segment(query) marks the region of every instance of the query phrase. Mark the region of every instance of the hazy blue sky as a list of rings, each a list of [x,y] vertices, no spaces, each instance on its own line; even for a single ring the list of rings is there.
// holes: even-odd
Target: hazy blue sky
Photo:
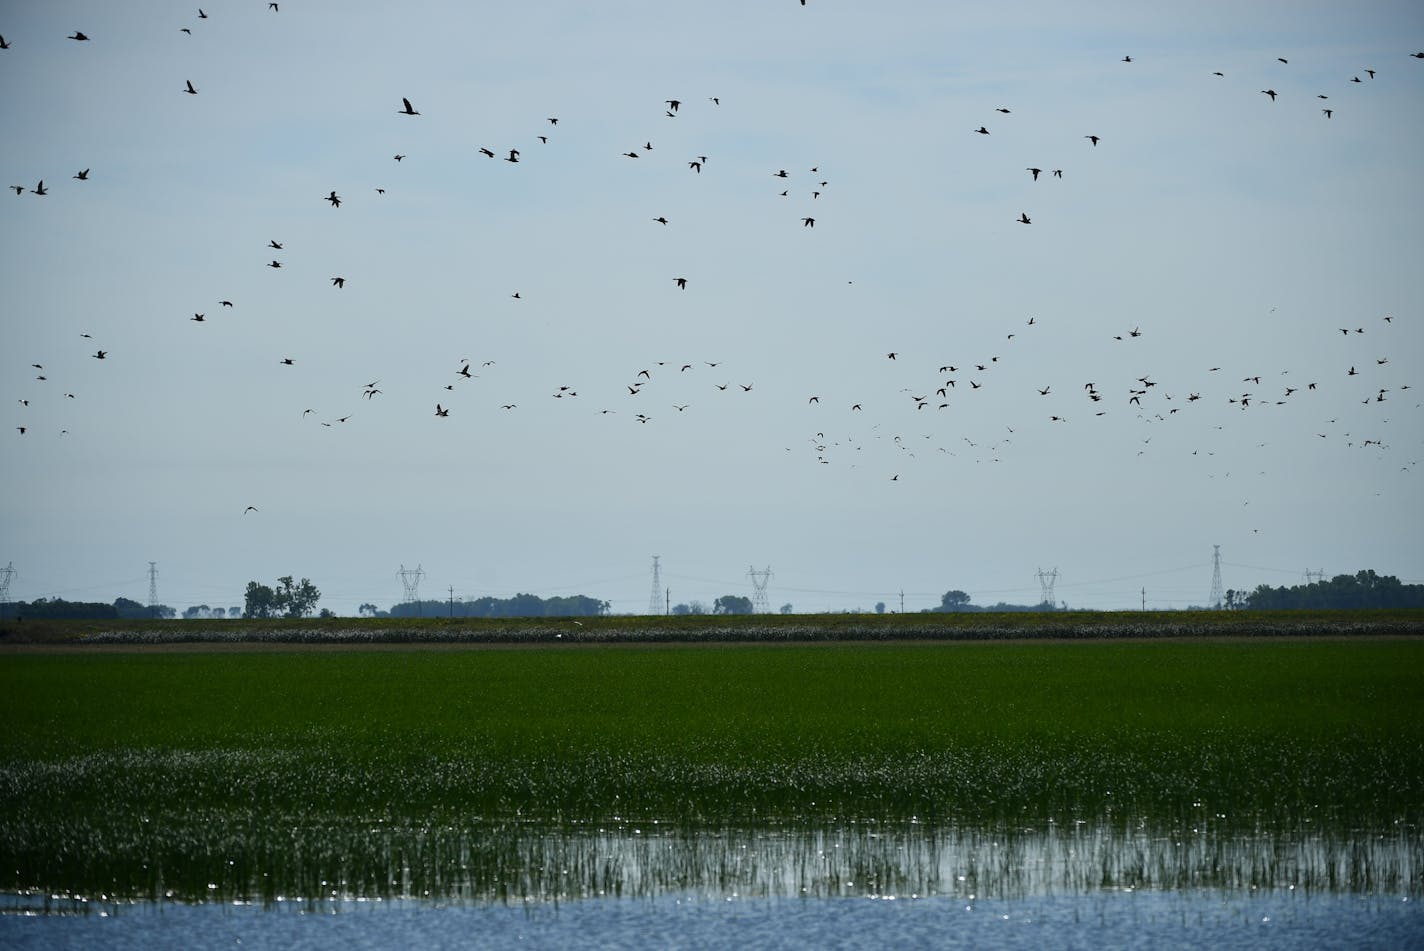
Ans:
[[[648,611],[654,553],[674,602],[752,592],[746,569],[770,567],[772,608],[926,608],[957,587],[980,603],[1038,601],[1037,569],[1059,568],[1056,598],[1081,608],[1205,604],[1217,543],[1226,587],[1243,588],[1370,568],[1424,582],[1424,175],[1424,8],[1417,3],[974,4],[772,0],[501,3],[211,0],[203,4],[26,3],[0,6],[0,168],[25,193],[0,195],[0,380],[4,414],[0,561],[16,568],[11,598],[148,599],[147,563],[157,561],[162,602],[239,605],[246,581],[309,576],[335,611],[401,600],[398,567],[424,566],[424,597],[588,594],[625,613]]]

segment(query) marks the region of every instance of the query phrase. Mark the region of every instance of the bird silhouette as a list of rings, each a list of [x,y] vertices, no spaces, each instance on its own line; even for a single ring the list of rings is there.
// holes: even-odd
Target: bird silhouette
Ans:
[[[87,181],[90,169],[86,168],[72,176],[74,179],[82,181]]]
[[[1267,89],[1259,91],[1263,94],[1265,94],[1270,97],[1272,101],[1275,101],[1277,94],[1273,89]]]
[[[339,289],[344,287],[345,281],[344,277],[337,276],[330,279],[332,284]]]
[[[270,269],[271,268],[277,269],[283,266],[280,261],[274,260],[267,265]]]
[[[201,313],[194,313],[193,317],[189,320],[196,322],[203,322],[205,319],[205,315]]]
[[[687,283],[687,279],[682,277],[673,278],[679,289],[685,289]]]
[[[257,512],[259,511],[257,507],[250,505],[244,509],[243,515],[247,514],[251,512]]]
[[[519,158],[520,152],[516,149],[511,148],[508,154],[504,160],[511,163],[515,163],[519,162]]]
[[[437,403],[435,414],[438,417],[448,417],[449,411],[447,408],[443,408],[441,404]]]
[[[811,217],[802,217],[803,227],[810,227],[814,228],[815,224],[815,218]]]
[[[979,134],[986,135],[990,134],[989,130],[985,126],[981,125],[981,126],[973,131]]]
[[[339,207],[342,201],[333,189],[325,200],[329,201],[333,207]]]
[[[283,365],[290,366],[294,366],[294,359],[288,357],[283,359],[279,362]]]
[[[1020,223],[1026,224],[1031,224],[1031,220],[1026,213],[1021,213],[1020,217],[1016,220]]]
[[[36,188],[31,190],[31,193],[40,196],[44,196],[48,194],[47,189],[45,188],[43,180],[40,180],[37,185]]]
[[[401,114],[413,116],[420,115],[418,111],[414,109],[409,99],[402,97],[403,109],[397,112]]]
[[[103,350],[99,350],[92,356],[96,359],[102,360],[107,358],[108,351]]]
[[[66,38],[77,41],[88,41],[90,38],[81,31],[77,31]]]
[[[478,151],[482,154],[491,159],[495,158],[495,153],[491,150],[485,147],[481,147]]]
[[[663,225],[667,225],[669,220],[664,217],[660,216],[652,219],[652,220]]]
[[[1089,139],[1094,147],[1096,147],[1100,141],[1100,137],[1096,135],[1086,135],[1085,138]]]
[[[283,245],[275,240],[270,240],[268,246],[271,248],[280,250],[283,249]]]
[[[0,50],[6,50],[10,49],[10,43],[6,41],[2,35],[0,35]]]
[[[1037,181],[1042,170],[1042,169],[1034,167],[1030,167],[1025,170],[1030,171],[1032,176],[1032,180]]]
[[[189,94],[196,95],[198,91],[193,85],[190,79],[186,81],[186,87],[184,91]]]

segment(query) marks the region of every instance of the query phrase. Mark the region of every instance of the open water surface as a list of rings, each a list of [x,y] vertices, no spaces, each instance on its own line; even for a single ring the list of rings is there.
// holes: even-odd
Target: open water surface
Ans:
[[[280,949],[489,948],[974,948],[978,949],[1297,948],[1424,949],[1421,843],[1413,830],[1354,835],[1133,829],[1073,825],[1033,830],[934,829],[873,823],[818,830],[725,830],[714,835],[628,826],[593,830],[506,827],[500,832],[431,828],[427,841],[411,841],[408,829],[383,870],[348,865],[346,874],[315,880],[305,875],[208,882],[197,899],[192,888],[168,888],[156,877],[157,893],[134,887],[0,894],[0,948],[205,948]]]
[[[1288,890],[1238,892],[1111,890],[1092,894],[964,901],[952,898],[715,898],[671,893],[652,899],[590,899],[567,903],[462,906],[414,900],[279,903],[275,905],[150,903],[90,908],[87,913],[22,915],[20,902],[12,896],[0,921],[0,946],[16,949],[162,949],[227,948],[314,951],[318,949],[651,948],[970,948],[997,951],[1050,948],[1101,951],[1108,949],[1377,949],[1395,951],[1424,947],[1424,920],[1418,902],[1405,896],[1308,895]]]

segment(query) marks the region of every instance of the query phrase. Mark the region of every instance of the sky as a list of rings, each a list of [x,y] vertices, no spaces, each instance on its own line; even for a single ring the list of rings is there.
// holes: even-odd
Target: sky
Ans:
[[[1053,599],[1074,608],[1181,608],[1209,603],[1217,545],[1224,588],[1241,590],[1369,569],[1424,584],[1424,175],[1424,7],[1411,2],[993,4],[768,0],[496,3],[223,0],[132,3],[0,4],[1,169],[0,256],[0,566],[13,566],[10,599],[148,600],[151,561],[165,605],[240,605],[247,582],[309,577],[337,614],[405,599],[399,569],[421,567],[421,598],[589,595],[626,614],[651,610],[655,554],[663,604],[755,594],[749,568],[764,571],[771,610],[924,610],[956,588],[979,604],[1039,602],[1041,574],[1057,570]]]

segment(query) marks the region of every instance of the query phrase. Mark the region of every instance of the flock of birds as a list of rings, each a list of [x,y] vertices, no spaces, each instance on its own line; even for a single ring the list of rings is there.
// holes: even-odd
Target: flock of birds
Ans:
[[[1387,375],[1392,368],[1386,349],[1395,316],[1371,317],[1375,324],[1336,328],[1345,338],[1337,377],[1269,382],[1265,371],[1217,383],[1223,367],[1202,368],[1202,382],[1166,384],[1150,373],[1113,381],[1045,379],[1031,388],[1042,401],[1041,419],[1058,426],[1078,417],[1127,412],[1148,423],[1167,423],[1207,399],[1244,411],[1330,397],[1317,405],[1323,428],[1342,395],[1379,409],[1411,385]],[[911,422],[942,413],[979,413],[996,389],[1003,368],[1020,357],[1027,337],[1038,332],[1048,317],[1026,316],[1004,335],[1003,352],[949,355],[931,360],[891,350],[873,358],[896,363],[895,387],[834,398],[823,391],[803,393],[806,408],[817,413],[803,437],[811,458],[821,466],[843,461],[860,466],[865,451],[881,440],[909,459],[926,448],[910,436]],[[695,412],[704,398],[754,398],[756,381],[727,376],[726,360],[698,357],[627,365],[618,379],[601,381],[593,412],[601,416],[621,415],[641,426]],[[499,394],[473,401],[464,394],[482,378],[496,374],[496,360],[451,359],[445,379],[423,383],[431,388],[427,413],[452,422],[485,410],[514,413],[522,404]],[[766,197],[799,201],[787,224],[804,231],[815,230],[823,208],[833,207],[831,181],[816,164],[799,173],[769,162],[765,174],[775,183]],[[384,399],[387,389],[380,378],[359,385],[353,380],[348,394],[357,407],[323,415],[313,406],[292,407],[292,417],[331,429],[353,421],[365,405]],[[530,148],[557,147],[561,117],[544,115],[536,121],[541,130],[529,143],[476,146],[471,159],[520,165]],[[1005,426],[1001,437],[981,444],[964,435],[959,443],[946,443],[936,434],[917,433],[943,454],[971,451],[977,460],[996,461],[1007,451],[1020,424]],[[385,116],[373,114],[371,122],[431,122],[409,96],[392,94]],[[648,103],[650,122],[687,121],[686,101],[676,96]],[[31,362],[34,386],[16,398],[22,411],[41,399],[49,380],[42,357]],[[656,152],[653,135],[606,160],[646,163]],[[691,178],[715,172],[716,157],[698,153],[678,160]],[[982,138],[994,134],[988,125],[1020,121],[1009,106],[996,105],[994,117],[969,132]],[[310,195],[312,205],[327,204],[330,213],[348,214],[348,198],[332,187],[326,195]],[[587,402],[577,382],[550,383],[549,399]],[[285,238],[266,241],[267,268],[276,272],[286,266]],[[102,188],[103,169],[86,167],[69,176],[77,188]],[[1139,323],[1116,334],[1105,345],[1133,346],[1151,331]],[[1028,165],[1029,183],[1065,181],[1065,169]],[[20,199],[45,198],[54,187],[38,176],[35,186],[10,185]],[[853,429],[828,414],[836,404],[850,418],[881,413],[868,428]],[[1084,150],[1111,149],[1111,130],[1083,131]],[[358,293],[360,275],[333,274],[325,278],[332,290]],[[1384,449],[1388,443],[1378,435],[1363,437],[1347,433],[1341,438],[1349,447]],[[697,283],[684,274],[666,275],[677,292],[696,293]],[[1337,113],[1329,91],[1303,94],[1316,96],[1325,120]],[[301,372],[300,354],[273,353],[273,363]],[[187,78],[174,82],[174,95],[200,96],[202,88]],[[661,212],[648,215],[648,226],[675,230],[679,223]],[[1362,86],[1376,80],[1377,70],[1370,68],[1341,81]],[[880,462],[885,480],[900,482],[900,461]],[[234,299],[215,295],[212,299],[223,311],[239,309]],[[1027,207],[1009,220],[1028,227],[1035,223]],[[94,360],[125,359],[118,352],[94,348]],[[206,309],[197,309],[187,321],[211,324]],[[723,109],[721,95],[705,96],[706,109]],[[1260,91],[1274,103],[1287,95],[1269,87]],[[525,301],[521,288],[507,288],[508,300]],[[82,44],[92,39],[78,29],[67,38]],[[13,427],[23,437],[34,427],[23,420]],[[389,159],[404,169],[407,152],[397,152]],[[386,200],[387,188],[374,185],[375,200]],[[1377,348],[1366,359],[1361,337]],[[909,415],[889,415],[885,408],[897,405]],[[11,50],[11,40],[0,35],[0,50]],[[1129,54],[1120,59],[1127,69],[1138,61]],[[62,399],[77,400],[76,393],[65,388]],[[666,383],[669,396],[653,397]],[[261,511],[249,504],[241,514]]]

